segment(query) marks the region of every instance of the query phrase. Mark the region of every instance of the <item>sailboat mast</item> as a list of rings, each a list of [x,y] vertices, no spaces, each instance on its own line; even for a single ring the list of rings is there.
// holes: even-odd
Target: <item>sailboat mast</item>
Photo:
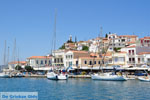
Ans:
[[[6,41],[5,39],[4,50],[4,60],[3,64],[6,65]]]
[[[54,30],[54,52],[56,49],[56,21],[57,13],[57,9],[55,9],[55,17]],[[54,55],[55,57],[55,52]]]
[[[53,55],[54,61],[53,59],[54,64],[54,68],[56,64],[55,65],[56,61],[55,63],[55,55],[56,43],[56,21],[57,13],[57,9],[55,9],[55,16],[54,29],[53,42],[53,46],[54,52],[53,50]]]
[[[102,57],[102,51],[103,53],[102,46],[103,46],[102,43],[102,39],[100,39],[99,44],[99,57]],[[100,27],[100,31],[99,38],[102,38],[104,36],[102,35],[103,33],[102,34],[103,29],[104,28]],[[100,71],[100,67],[102,67],[103,60],[102,59],[99,67],[99,71]],[[102,68],[101,71],[103,72]]]
[[[16,61],[16,40],[15,38],[14,43],[13,54],[12,58],[13,56],[12,60],[15,61]]]
[[[7,54],[8,52],[7,57],[7,65],[9,62],[9,47],[8,45],[8,49]]]

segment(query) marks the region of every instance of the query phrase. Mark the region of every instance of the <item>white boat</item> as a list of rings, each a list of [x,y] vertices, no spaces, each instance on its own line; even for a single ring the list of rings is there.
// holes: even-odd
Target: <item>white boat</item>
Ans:
[[[148,76],[146,77],[139,77],[137,78],[141,81],[150,82],[150,77]]]
[[[90,77],[94,80],[110,81],[126,81],[127,80],[125,76],[113,74],[111,73],[102,73],[100,74],[95,74]]]
[[[47,74],[47,78],[51,80],[67,80],[68,79],[68,75],[66,74],[57,74],[53,72],[48,72]]]
[[[3,72],[1,73],[0,74],[0,78],[10,78],[11,77],[10,74],[8,74]]]
[[[25,76],[21,73],[17,73],[12,76],[13,77],[23,77]]]

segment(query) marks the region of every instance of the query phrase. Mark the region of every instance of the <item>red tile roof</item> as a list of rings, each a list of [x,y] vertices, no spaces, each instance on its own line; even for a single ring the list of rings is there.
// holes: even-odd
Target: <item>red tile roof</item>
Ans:
[[[135,48],[137,46],[133,45],[131,46],[127,46],[127,48]]]
[[[139,55],[148,54],[150,54],[150,52],[143,52],[139,53]]]
[[[40,59],[44,59],[48,58],[48,59],[52,57],[46,56],[32,56],[27,59],[37,59],[35,58]]]
[[[138,36],[134,35],[121,35],[118,37],[127,37],[134,38]]]
[[[143,37],[145,38],[140,38],[140,40],[146,39],[150,39],[150,37]]]
[[[9,62],[9,64],[26,64],[26,61],[12,61],[14,62]]]

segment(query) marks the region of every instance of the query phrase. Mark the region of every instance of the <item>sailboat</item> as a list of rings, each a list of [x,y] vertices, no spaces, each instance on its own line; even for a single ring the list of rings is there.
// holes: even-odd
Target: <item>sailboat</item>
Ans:
[[[2,66],[0,66],[1,71],[0,74],[0,78],[10,78],[11,77],[10,73],[6,72],[5,73],[2,69]],[[5,46],[4,50],[5,48],[4,53],[4,65],[3,65],[5,68],[6,64],[6,39],[5,41]]]
[[[65,74],[61,73],[55,73],[57,72],[53,70],[55,69],[51,70],[47,73],[47,78],[51,80],[67,80],[68,79],[68,75],[64,73]],[[56,42],[56,16],[57,14],[55,10],[55,20],[54,33],[54,50],[55,50]],[[54,52],[54,60],[55,58],[55,51]],[[54,67],[55,67],[55,66],[54,65]]]
[[[112,72],[106,72],[106,73],[103,72],[103,69],[101,69],[102,72],[97,74],[93,74],[93,75],[91,75],[91,77],[93,80],[101,80],[101,81],[126,81],[127,80],[125,76],[120,74],[119,75]],[[103,57],[102,62],[104,62],[105,57],[107,52],[110,44],[110,41],[106,50],[106,51]],[[99,70],[100,70],[100,68],[102,66],[102,63],[100,64]],[[111,40],[110,40],[111,41]]]

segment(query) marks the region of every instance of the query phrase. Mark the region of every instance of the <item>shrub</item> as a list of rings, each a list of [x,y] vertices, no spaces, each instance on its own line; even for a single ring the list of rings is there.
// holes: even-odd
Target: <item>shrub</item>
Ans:
[[[33,71],[33,68],[32,67],[27,65],[26,67],[25,65],[25,70],[29,72]]]

